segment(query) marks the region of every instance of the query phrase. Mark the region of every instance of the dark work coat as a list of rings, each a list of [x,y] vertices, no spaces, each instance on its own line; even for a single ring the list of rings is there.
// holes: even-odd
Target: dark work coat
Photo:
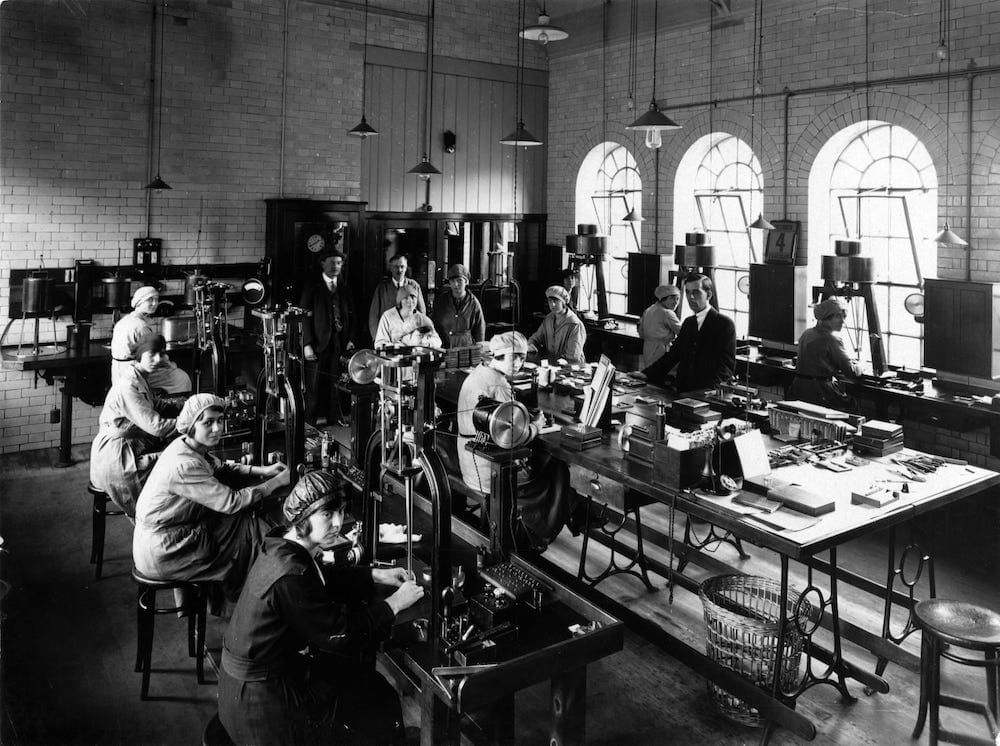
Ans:
[[[730,318],[719,313],[713,308],[709,308],[701,329],[698,329],[696,316],[691,315],[683,321],[678,335],[671,347],[658,361],[642,371],[652,383],[662,384],[667,374],[676,366],[675,387],[679,392],[710,388],[722,382],[728,382],[734,377],[736,344],[735,325]]]
[[[264,549],[253,566],[225,634],[219,685],[219,717],[235,744],[313,743],[331,728],[335,713],[338,721],[350,713],[338,712],[345,689],[356,690],[349,694],[366,697],[365,678],[356,663],[364,650],[373,650],[378,641],[387,637],[394,615],[384,600],[367,605],[360,602],[373,594],[371,568],[320,568],[300,544],[278,537],[266,539]],[[312,658],[298,652],[308,646],[313,652],[341,653],[340,658]],[[393,715],[387,711],[384,716],[391,721]]]
[[[343,350],[353,338],[355,321],[353,308],[343,275],[337,278],[336,292],[331,295],[326,286],[322,272],[311,279],[304,288],[299,305],[313,315],[303,320],[303,344],[312,346],[318,356],[330,346],[331,339],[339,343],[338,350]]]

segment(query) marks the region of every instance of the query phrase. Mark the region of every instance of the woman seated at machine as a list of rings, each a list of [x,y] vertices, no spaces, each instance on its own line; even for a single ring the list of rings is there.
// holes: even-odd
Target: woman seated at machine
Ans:
[[[302,477],[285,500],[283,510],[286,526],[281,526],[264,541],[264,547],[251,570],[224,637],[219,680],[219,718],[235,744],[390,743],[403,739],[402,714],[397,693],[374,668],[373,655],[379,643],[388,637],[395,615],[419,601],[425,591],[401,568],[333,567],[319,563],[323,551],[333,547],[341,533],[346,503],[342,479],[326,471],[311,471]],[[373,600],[376,583],[395,589],[382,600]]]
[[[218,581],[225,599],[235,602],[258,549],[261,532],[255,511],[247,510],[289,482],[289,471],[280,463],[265,467],[223,463],[208,451],[219,444],[224,431],[225,400],[211,394],[197,394],[188,399],[176,421],[177,430],[182,434],[167,447],[157,461],[139,496],[136,508],[136,526],[133,539],[133,556],[136,569],[144,575],[162,580]],[[262,477],[262,483],[240,488],[230,485]]]
[[[859,365],[847,357],[842,341],[835,333],[842,330],[846,317],[846,309],[837,298],[829,298],[813,306],[813,312],[817,322],[815,326],[805,330],[799,339],[795,378],[789,388],[788,397],[793,400],[800,400],[840,410],[854,408],[851,397],[845,392],[835,377],[839,375],[854,377],[860,374]]]
[[[160,301],[157,289],[149,286],[143,286],[134,292],[131,303],[134,310],[119,320],[114,326],[111,343],[111,353],[112,357],[111,378],[113,384],[130,367],[130,363],[135,359],[135,344],[142,338],[155,332],[150,320]],[[164,353],[162,365],[148,376],[149,387],[154,391],[161,390],[169,394],[182,394],[192,391],[192,383],[187,373],[181,370]]]
[[[442,341],[435,329],[432,320],[424,314],[417,311],[418,289],[408,284],[398,288],[396,306],[383,313],[379,321],[374,343],[376,349],[392,345],[418,346],[442,348]]]
[[[489,495],[491,488],[492,462],[466,446],[476,439],[475,412],[482,399],[494,403],[512,402],[515,398],[510,378],[523,367],[528,349],[527,339],[519,332],[505,332],[492,337],[489,343],[492,360],[474,369],[463,382],[458,399],[457,423],[458,427],[457,452],[463,483],[477,493]],[[576,506],[571,504],[576,494],[569,488],[569,475],[565,465],[534,453],[527,469],[521,470],[518,475],[518,510],[520,525],[533,549],[542,550],[557,536]],[[510,427],[516,443],[499,445],[506,447],[525,446],[538,435],[542,414],[534,422],[525,424],[529,431],[518,436]]]
[[[550,310],[539,328],[528,340],[528,350],[554,362],[559,358],[563,358],[572,364],[581,364],[585,362],[584,351],[587,335],[585,327],[575,312],[569,308],[569,294],[564,287],[554,285],[546,289],[546,297]]]
[[[165,416],[172,407],[154,395],[147,380],[164,364],[166,343],[163,336],[151,333],[137,341],[133,349],[135,360],[128,364],[108,393],[99,417],[100,429],[92,445],[90,464],[90,483],[103,492],[131,518],[135,517],[136,501],[141,489],[168,439],[176,434],[175,418]]]

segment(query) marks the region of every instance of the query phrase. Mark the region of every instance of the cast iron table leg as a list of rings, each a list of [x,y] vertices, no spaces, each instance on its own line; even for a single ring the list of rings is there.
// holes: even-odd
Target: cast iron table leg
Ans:
[[[71,466],[74,462],[71,456],[72,437],[73,379],[74,374],[67,372],[61,392],[61,408],[59,458],[55,465],[58,469]]]
[[[570,670],[553,677],[551,683],[552,722],[549,742],[550,746],[567,746],[585,743],[586,695],[586,665]]]

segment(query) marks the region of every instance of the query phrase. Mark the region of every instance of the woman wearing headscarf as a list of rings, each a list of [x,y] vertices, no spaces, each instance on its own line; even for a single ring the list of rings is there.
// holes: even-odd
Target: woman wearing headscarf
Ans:
[[[156,288],[149,286],[142,286],[134,293],[131,302],[133,311],[121,318],[114,326],[111,343],[112,366],[111,371],[112,385],[128,369],[135,358],[135,345],[144,337],[155,332],[150,319],[159,304],[159,294]],[[191,380],[187,373],[181,370],[164,353],[161,365],[146,378],[152,390],[162,390],[169,394],[189,393],[192,389]]]
[[[321,562],[322,552],[333,548],[341,536],[347,502],[341,477],[318,469],[302,476],[283,503],[285,524],[269,534],[251,570],[224,636],[219,675],[219,716],[231,740],[237,744],[390,743],[402,736],[402,714],[397,693],[374,668],[374,654],[379,644],[388,638],[396,615],[421,599],[425,591],[401,568],[334,566]],[[385,587],[384,594],[376,594],[376,584]]]
[[[463,482],[477,492],[489,495],[491,491],[492,461],[465,447],[476,438],[473,414],[482,398],[505,402],[515,399],[510,378],[523,367],[528,349],[527,340],[520,332],[505,332],[492,337],[489,343],[491,359],[474,369],[464,381],[459,393],[457,419],[458,431],[457,452]],[[534,448],[528,466],[518,470],[517,510],[518,518],[518,537],[525,538],[534,550],[541,551],[558,535],[576,507],[576,493],[570,489],[568,467],[552,459],[547,451]],[[529,425],[529,443],[539,434],[540,419]]]
[[[815,326],[804,331],[799,340],[795,379],[790,386],[788,395],[790,399],[809,402],[836,409],[853,409],[853,402],[835,376],[855,377],[861,372],[857,363],[849,359],[838,334],[843,327],[847,311],[837,298],[829,298],[814,306],[813,311],[817,322]]]
[[[442,342],[430,318],[417,310],[419,290],[412,285],[406,284],[398,289],[396,306],[384,312],[379,321],[374,343],[376,349],[390,345],[420,346],[442,348]]]
[[[223,463],[208,451],[219,443],[224,431],[225,400],[210,394],[197,394],[188,399],[176,421],[177,430],[182,434],[166,448],[156,463],[138,499],[133,544],[133,556],[136,569],[144,575],[160,579],[199,581],[218,581],[227,600],[235,602],[260,543],[260,532],[255,513],[247,510],[290,481],[288,470],[280,463],[265,467]],[[263,477],[263,483],[237,489],[237,481]]]
[[[643,342],[642,359],[642,369],[648,368],[667,352],[680,329],[681,323],[676,313],[676,309],[680,299],[680,291],[675,285],[660,285],[654,291],[656,302],[645,309],[638,324],[638,333]]]
[[[138,341],[134,348],[135,360],[129,364],[108,393],[99,417],[100,429],[92,445],[90,464],[90,482],[104,493],[130,517],[134,518],[137,498],[167,439],[176,434],[175,418],[165,416],[170,406],[154,395],[147,380],[163,362],[166,344],[162,335],[150,334]]]
[[[546,289],[546,297],[550,310],[539,328],[528,340],[529,350],[553,361],[561,357],[573,364],[581,364],[585,362],[584,351],[587,335],[586,330],[581,320],[569,307],[569,294],[564,287],[554,285]]]

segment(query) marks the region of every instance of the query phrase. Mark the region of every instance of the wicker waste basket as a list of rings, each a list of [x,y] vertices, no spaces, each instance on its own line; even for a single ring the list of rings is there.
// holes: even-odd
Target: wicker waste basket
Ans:
[[[707,628],[707,654],[710,659],[736,672],[761,687],[771,687],[778,636],[781,584],[767,578],[743,575],[723,575],[706,580],[699,590]],[[782,690],[790,690],[798,680],[803,640],[792,617],[799,598],[799,592],[789,586],[781,676]],[[709,698],[724,716],[745,725],[759,726],[765,723],[757,709],[713,683],[708,682]],[[800,617],[808,617],[810,604],[804,598],[799,607]]]

